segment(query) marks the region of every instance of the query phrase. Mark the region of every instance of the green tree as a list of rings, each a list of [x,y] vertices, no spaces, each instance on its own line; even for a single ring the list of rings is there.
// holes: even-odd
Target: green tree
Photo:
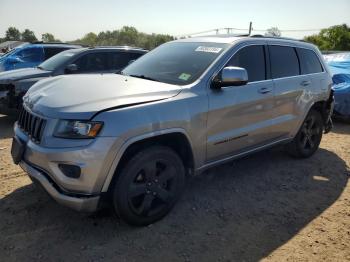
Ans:
[[[32,42],[37,41],[37,39],[33,31],[29,30],[30,29],[25,29],[21,34],[21,40],[27,42]]]
[[[102,45],[107,46],[125,45],[132,46],[142,47],[148,49],[153,49],[159,45],[175,39],[171,35],[153,34],[147,34],[140,32],[138,32],[136,28],[128,26],[123,26],[120,30],[108,31],[104,31],[97,34],[93,33],[89,33],[82,38],[72,42],[79,44],[94,46]]]
[[[318,46],[321,50],[342,51],[349,51],[350,49],[350,28],[345,24],[341,24],[343,25],[337,25],[326,29],[322,29],[319,34],[317,34],[305,37],[304,41],[305,40],[314,44]]]
[[[87,34],[81,39],[81,41],[80,42],[85,45],[94,46],[96,45],[97,41],[97,35],[95,33],[91,32]]]
[[[119,32],[118,41],[120,45],[136,45],[138,38],[139,33],[138,32],[135,27],[124,26]]]
[[[45,33],[43,34],[42,35],[42,41],[45,42],[61,42],[60,40],[55,38],[53,34],[49,33]]]
[[[19,41],[21,38],[21,34],[19,30],[17,28],[13,27],[9,27],[6,32],[5,39],[7,41]]]
[[[266,30],[268,31],[265,34],[265,36],[272,37],[281,37],[281,35],[282,35],[280,30],[276,27],[272,27]]]

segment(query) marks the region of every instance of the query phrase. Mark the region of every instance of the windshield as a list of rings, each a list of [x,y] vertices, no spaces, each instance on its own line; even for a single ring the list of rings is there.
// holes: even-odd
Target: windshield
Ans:
[[[171,84],[182,85],[186,85],[192,83],[198,79],[203,73],[213,62],[229,45],[220,43],[206,43],[170,42],[172,43],[165,44],[155,49],[137,60],[122,71],[122,74]]]
[[[78,49],[73,49],[75,50],[69,50],[61,52],[54,56],[48,59],[39,65],[38,68],[48,71],[53,71],[62,65],[63,65],[69,61],[74,55],[82,51]]]

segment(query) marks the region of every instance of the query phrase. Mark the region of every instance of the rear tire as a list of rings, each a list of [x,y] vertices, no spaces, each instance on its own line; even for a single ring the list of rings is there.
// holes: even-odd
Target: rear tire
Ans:
[[[122,220],[131,225],[140,226],[145,226],[153,223],[163,218],[173,207],[181,195],[185,182],[185,169],[182,161],[178,155],[171,149],[163,146],[154,146],[149,148],[144,149],[131,158],[122,169],[113,189],[113,204],[116,212]]]
[[[319,147],[322,138],[324,125],[322,117],[320,113],[315,110],[311,110],[304,121],[299,131],[293,140],[286,147],[288,153],[292,156],[298,158],[307,158],[312,156],[316,152]]]

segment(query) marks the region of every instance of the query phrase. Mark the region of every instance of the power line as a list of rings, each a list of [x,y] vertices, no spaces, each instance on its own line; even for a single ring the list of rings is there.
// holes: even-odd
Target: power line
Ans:
[[[207,33],[214,32],[215,34],[219,34],[219,32],[225,30],[228,34],[232,32],[233,31],[248,31],[248,29],[246,28],[239,28],[228,27],[224,28],[218,28],[210,30],[207,30],[199,32],[187,34],[179,35],[175,37],[186,37],[198,35]],[[280,32],[313,32],[320,31],[323,29],[279,29]],[[253,32],[265,32],[269,29],[254,29],[254,27],[250,30]]]
[[[319,31],[323,29],[321,29],[279,29],[279,31],[284,32],[306,32]],[[266,31],[269,29],[262,30],[264,29],[254,29],[253,27],[253,31]]]

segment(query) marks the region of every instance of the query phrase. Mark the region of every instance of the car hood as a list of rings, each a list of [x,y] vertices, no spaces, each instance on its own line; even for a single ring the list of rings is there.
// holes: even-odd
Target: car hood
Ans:
[[[51,72],[52,71],[47,71],[36,68],[27,68],[23,69],[20,69],[2,72],[0,74],[0,84],[7,84],[11,83],[15,81],[28,79],[32,78],[36,78],[50,76]]]
[[[176,95],[182,90],[179,86],[115,74],[96,74],[92,75],[60,76],[46,79],[38,82],[30,89],[24,98],[24,104],[34,112],[50,118],[71,119],[90,119],[98,112],[107,110],[166,99]]]

